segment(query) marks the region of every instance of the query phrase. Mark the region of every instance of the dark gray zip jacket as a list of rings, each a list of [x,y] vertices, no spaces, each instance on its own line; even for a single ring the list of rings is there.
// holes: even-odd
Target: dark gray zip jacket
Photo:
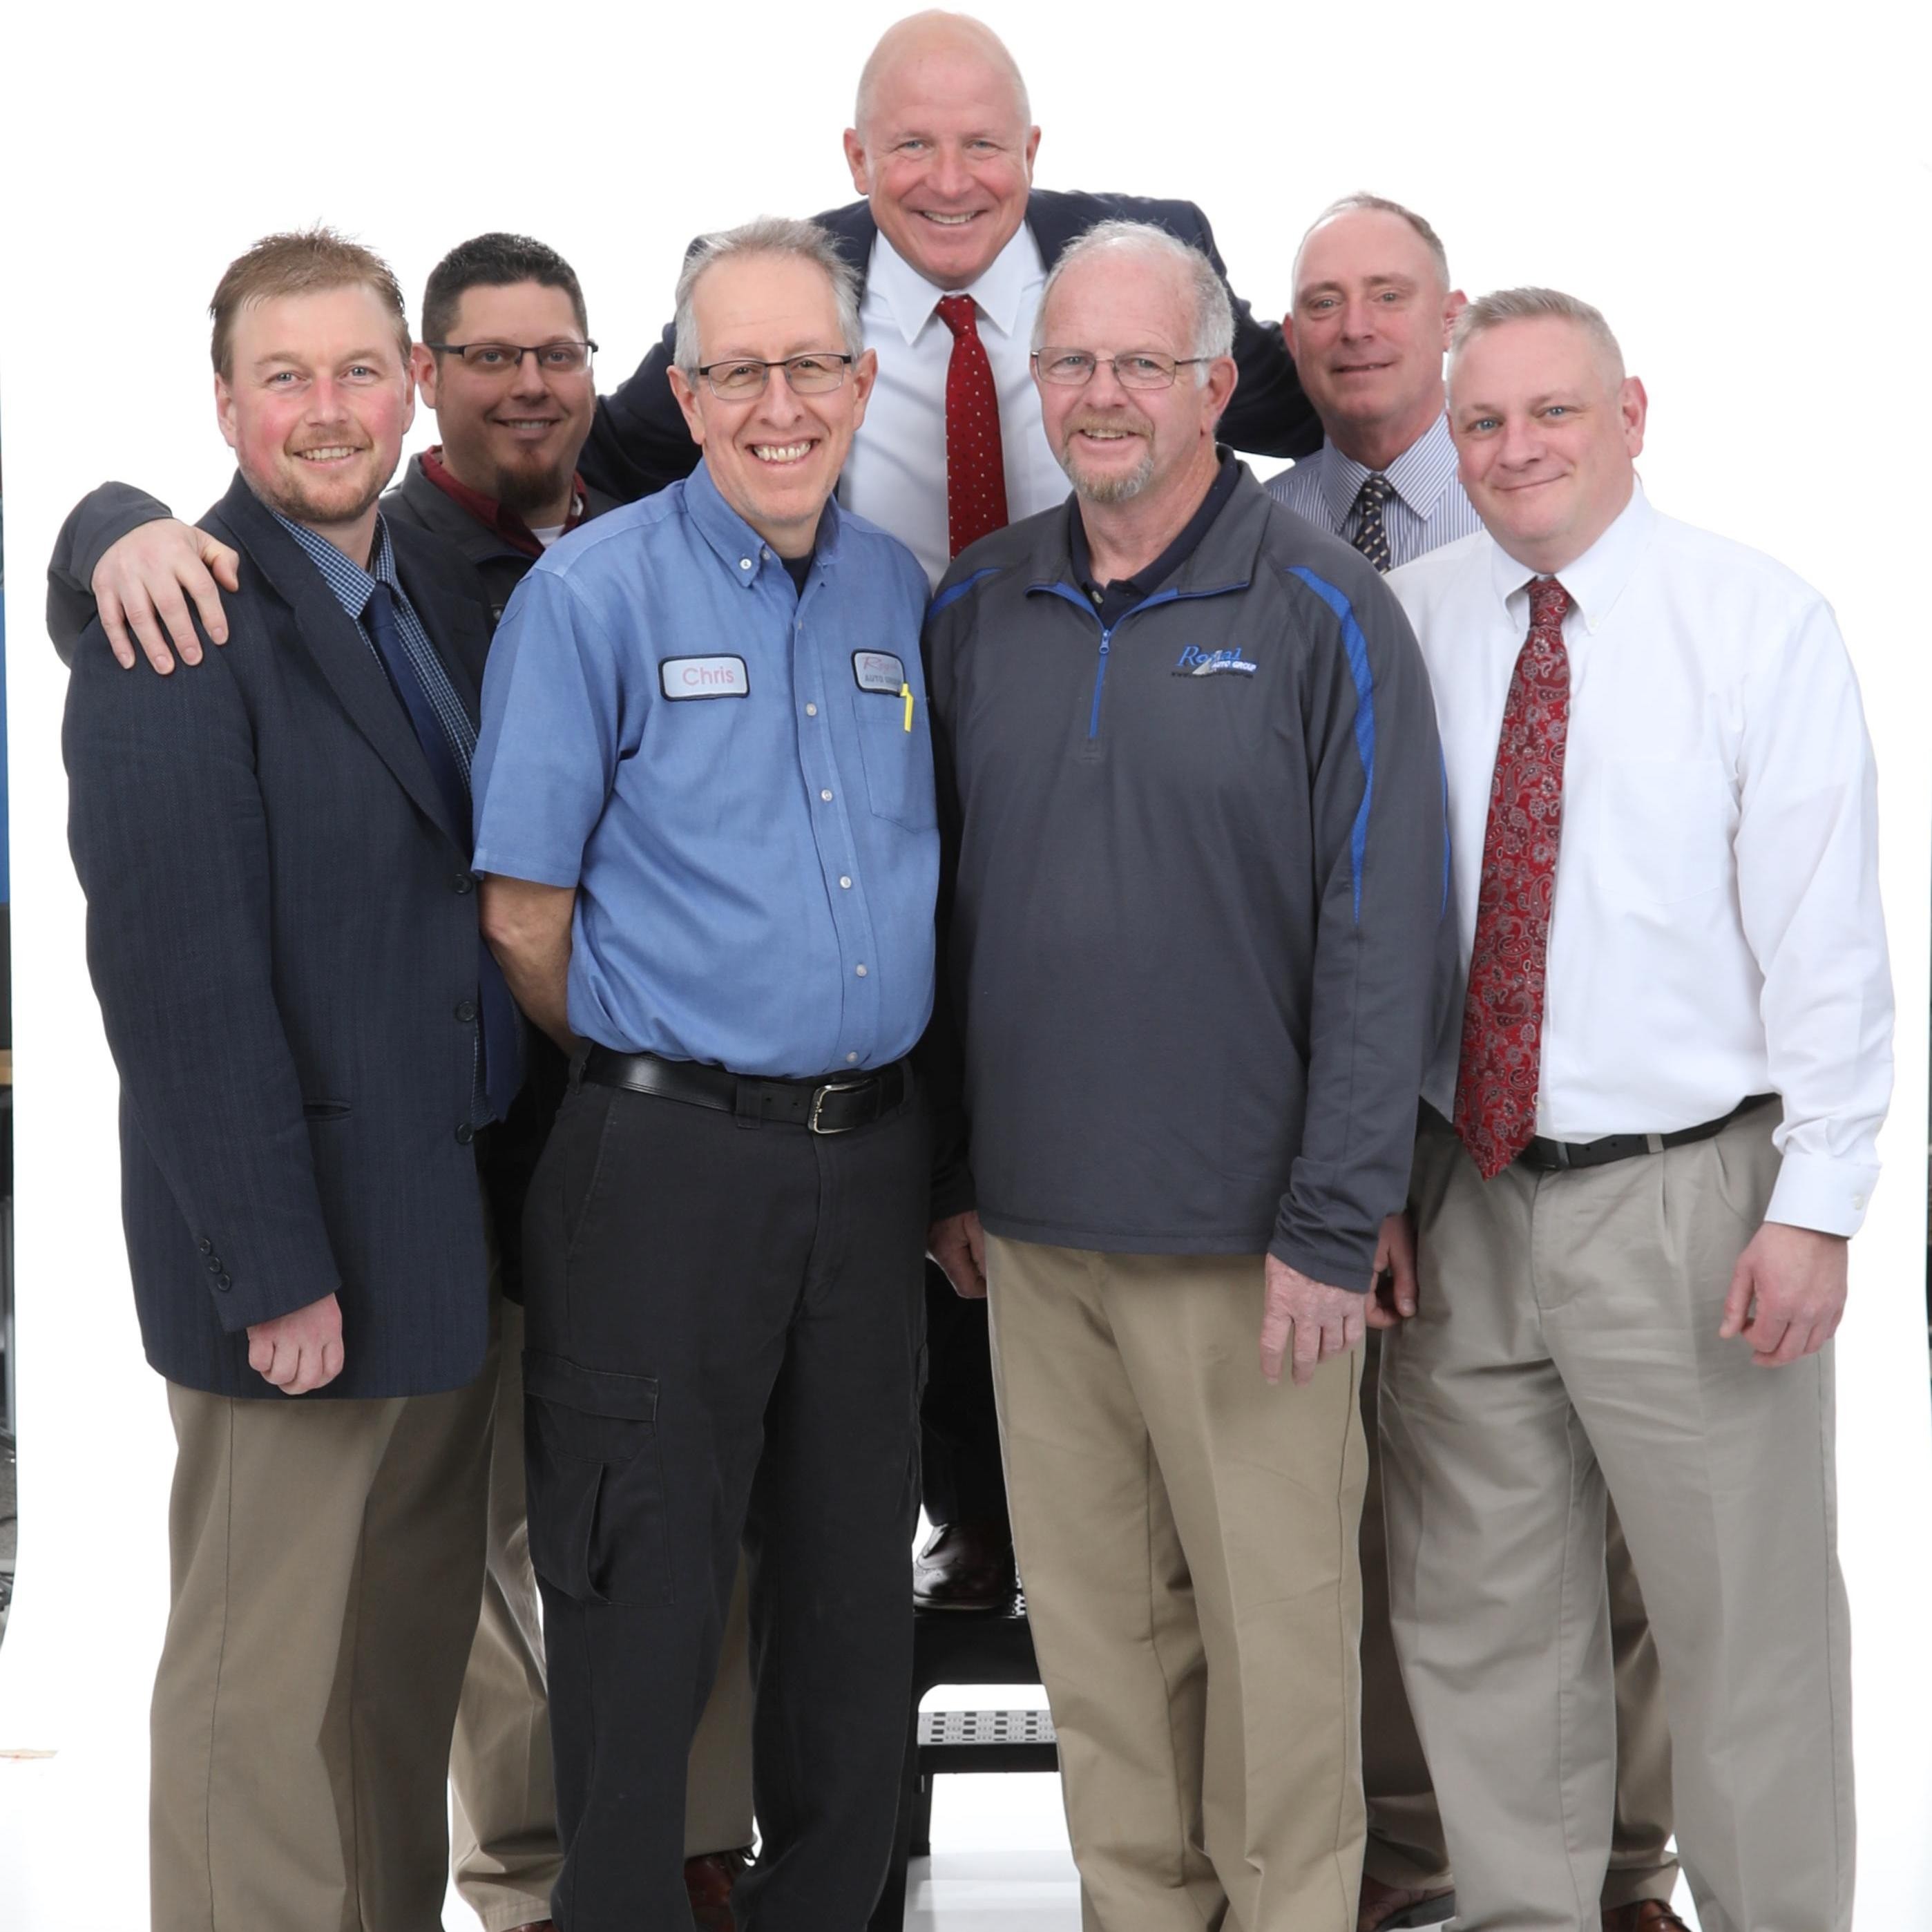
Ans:
[[[945,852],[941,902],[944,956],[976,1201],[986,1227],[1007,1238],[1118,1252],[1270,1252],[1312,1278],[1359,1291],[1369,1286],[1380,1220],[1404,1203],[1421,1075],[1444,1013],[1452,948],[1442,758],[1426,668],[1397,602],[1364,558],[1273,501],[1247,472],[1196,549],[1168,581],[1106,629],[1071,569],[1067,509],[1042,513],[982,540],[958,559],[930,606],[926,640]],[[950,1210],[971,1197],[941,1183],[934,1208]],[[933,1053],[941,1106],[949,1099],[944,1047]]]

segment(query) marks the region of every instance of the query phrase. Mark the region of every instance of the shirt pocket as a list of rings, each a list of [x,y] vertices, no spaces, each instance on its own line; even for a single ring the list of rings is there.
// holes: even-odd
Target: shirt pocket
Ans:
[[[926,706],[922,694],[913,696],[910,730],[907,727],[907,700],[903,695],[855,690],[853,703],[870,808],[873,814],[913,832],[927,832],[936,828],[934,769]]]
[[[1605,794],[1605,849],[1616,852],[1624,884],[1640,900],[1658,904],[1675,904],[1730,888],[1735,872],[1732,842],[1737,812],[1729,773],[1716,760],[1620,760],[1606,768]]]

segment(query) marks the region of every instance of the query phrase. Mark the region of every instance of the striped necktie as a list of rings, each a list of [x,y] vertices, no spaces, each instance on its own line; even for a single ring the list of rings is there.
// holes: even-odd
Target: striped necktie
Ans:
[[[1352,542],[1378,572],[1386,573],[1391,567],[1391,554],[1384,518],[1384,506],[1396,492],[1386,475],[1376,472],[1366,478],[1360,487],[1353,508],[1359,521]]]

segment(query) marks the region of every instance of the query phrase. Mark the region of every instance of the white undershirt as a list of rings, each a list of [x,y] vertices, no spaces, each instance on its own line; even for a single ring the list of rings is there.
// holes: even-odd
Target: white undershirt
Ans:
[[[1024,222],[984,273],[964,291],[945,291],[919,276],[881,232],[874,241],[860,314],[865,344],[878,356],[878,378],[840,482],[840,502],[909,545],[935,585],[950,562],[946,484],[944,393],[954,338],[935,308],[946,292],[969,293],[978,308],[978,332],[987,353],[999,402],[1009,518],[1015,521],[1064,502],[1070,488],[1046,442],[1030,368],[1030,338],[1046,274],[1037,244]]]
[[[1878,1172],[1874,1142],[1890,1097],[1892,1002],[1877,877],[1875,772],[1856,681],[1831,609],[1815,591],[1770,558],[1654,512],[1641,490],[1592,548],[1558,575],[1574,603],[1563,625],[1572,682],[1559,852],[1549,941],[1536,1131],[1565,1141],[1682,1128],[1720,1117],[1754,1093],[1783,1096],[1782,1168],[1767,1218],[1842,1234],[1856,1232]],[[1507,692],[1527,629],[1530,572],[1481,532],[1390,574],[1430,668],[1447,766],[1454,909],[1466,976],[1499,731]],[[1425,1097],[1446,1116],[1454,1111],[1462,988],[1424,1087]]]

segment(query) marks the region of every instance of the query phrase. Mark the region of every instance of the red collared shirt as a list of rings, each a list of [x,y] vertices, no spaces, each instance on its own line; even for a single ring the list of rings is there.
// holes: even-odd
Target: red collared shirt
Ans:
[[[466,485],[448,472],[442,462],[440,444],[424,452],[421,459],[424,476],[462,508],[518,550],[535,558],[542,556],[544,547],[522,518],[494,499]],[[563,529],[566,534],[584,520],[586,487],[580,476],[573,472],[571,508]]]

